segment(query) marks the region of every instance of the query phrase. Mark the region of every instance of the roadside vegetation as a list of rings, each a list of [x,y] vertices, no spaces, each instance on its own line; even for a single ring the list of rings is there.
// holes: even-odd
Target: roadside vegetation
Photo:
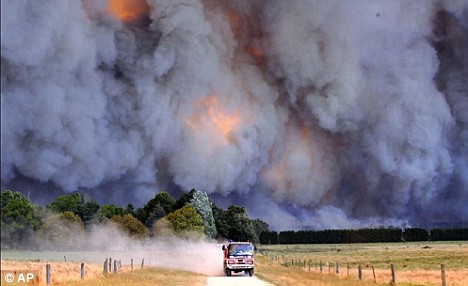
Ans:
[[[468,241],[461,241],[457,242],[427,242],[419,243],[415,242],[407,243],[402,242],[396,243],[351,244],[293,245],[260,245],[257,250],[263,255],[258,255],[256,259],[257,267],[256,272],[260,277],[277,285],[311,285],[313,280],[313,285],[358,285],[388,285],[391,281],[391,264],[393,264],[396,272],[396,281],[398,285],[441,285],[441,264],[444,264],[446,273],[447,285],[468,285]],[[358,265],[362,266],[363,281],[358,281]],[[340,267],[339,274],[335,274],[337,262]],[[322,273],[319,266],[322,261]],[[309,271],[309,260],[312,266]],[[300,266],[296,265],[299,260]],[[374,278],[374,271],[376,284]]]
[[[10,249],[71,250],[77,247],[87,231],[104,226],[110,226],[117,227],[130,237],[141,240],[158,236],[175,236],[192,239],[208,238],[212,239],[221,238],[227,238],[238,241],[244,241],[248,240],[257,243],[262,232],[269,232],[269,224],[257,219],[255,220],[249,218],[246,208],[234,205],[225,210],[218,207],[213,203],[209,195],[194,189],[176,199],[166,192],[159,192],[141,208],[135,209],[131,203],[124,207],[111,204],[101,205],[87,195],[76,193],[59,196],[44,208],[34,204],[20,193],[6,190],[1,193],[1,249]]]
[[[371,265],[377,268],[388,269],[390,264],[394,264],[397,270],[439,270],[441,263],[445,265],[447,269],[457,270],[462,269],[468,270],[468,241],[462,241],[460,242],[427,242],[419,243],[415,242],[409,243],[385,243],[351,244],[291,245],[263,245],[259,247],[259,250],[266,255],[273,255],[286,261],[295,260],[308,261],[310,258],[314,263],[339,262],[344,268],[348,262],[350,266],[356,268],[359,263],[364,266]]]
[[[322,274],[315,272],[310,272],[298,267],[283,267],[280,263],[273,261],[262,255],[258,255],[256,258],[256,266],[255,275],[261,279],[274,285],[289,286],[317,285],[318,286],[326,285],[341,286],[354,286],[358,284],[362,286],[379,285],[388,285],[388,283],[384,284],[377,284],[370,281],[360,281],[357,279],[342,279],[332,274]]]
[[[175,270],[160,268],[150,268],[148,269],[131,272],[127,272],[116,274],[110,274],[106,277],[95,278],[88,280],[82,280],[70,281],[59,283],[55,283],[54,285],[78,286],[82,285],[91,286],[119,286],[123,285],[128,286],[152,286],[157,285],[178,286],[183,285],[200,286],[206,284],[206,276],[186,271]]]

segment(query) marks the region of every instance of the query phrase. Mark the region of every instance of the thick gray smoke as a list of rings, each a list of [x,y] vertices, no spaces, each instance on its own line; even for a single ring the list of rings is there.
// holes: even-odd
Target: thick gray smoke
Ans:
[[[251,214],[266,220],[276,229],[311,227],[356,227],[372,224],[424,223],[468,220],[468,5],[465,1],[329,1],[295,0],[286,1],[162,0],[133,1],[119,0],[16,0],[2,2],[2,41],[1,46],[2,82],[2,186],[11,186],[26,180],[52,184],[65,191],[86,190],[101,197],[119,193],[124,202],[144,201],[162,189],[185,191],[195,188],[211,193],[220,204],[240,203],[248,206]]]

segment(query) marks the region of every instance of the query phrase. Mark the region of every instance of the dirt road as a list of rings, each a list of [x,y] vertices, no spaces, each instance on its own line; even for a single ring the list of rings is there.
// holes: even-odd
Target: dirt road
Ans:
[[[272,285],[266,282],[265,282],[254,276],[252,277],[241,275],[232,274],[234,275],[230,277],[221,276],[213,277],[208,277],[207,282],[207,286],[270,286]]]

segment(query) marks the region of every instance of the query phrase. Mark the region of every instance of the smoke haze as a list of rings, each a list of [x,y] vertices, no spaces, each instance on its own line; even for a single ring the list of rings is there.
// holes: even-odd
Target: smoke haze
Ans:
[[[2,123],[2,188],[29,185],[38,198],[56,192],[85,191],[102,201],[109,200],[122,204],[144,202],[163,189],[176,194],[195,188],[212,194],[215,201],[224,207],[234,203],[246,205],[252,216],[262,218],[277,230],[307,227],[322,228],[359,227],[369,225],[468,221],[468,2],[461,0],[439,1],[291,1],[157,0],[138,1],[106,0],[2,1],[1,83]]]

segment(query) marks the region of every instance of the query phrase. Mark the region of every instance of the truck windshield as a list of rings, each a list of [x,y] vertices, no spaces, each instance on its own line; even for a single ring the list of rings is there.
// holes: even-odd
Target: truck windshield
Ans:
[[[253,246],[250,244],[232,244],[230,245],[229,246],[229,256],[238,256],[253,255],[253,250],[254,252]]]

